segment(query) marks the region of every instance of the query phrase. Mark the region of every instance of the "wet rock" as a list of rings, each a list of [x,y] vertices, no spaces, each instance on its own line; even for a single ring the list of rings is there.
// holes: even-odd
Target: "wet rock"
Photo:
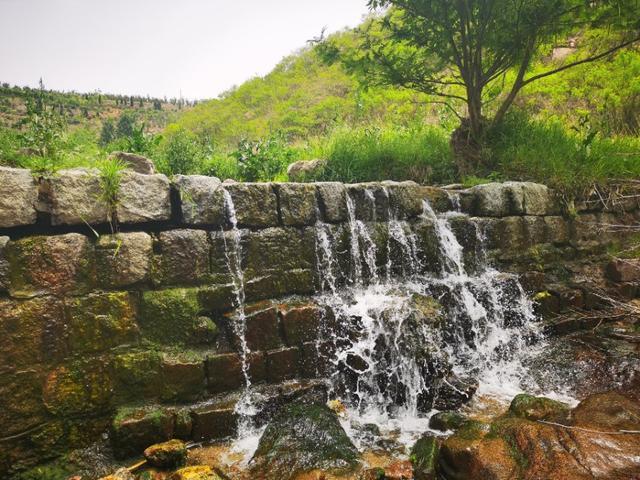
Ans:
[[[98,359],[84,360],[75,361],[56,368],[48,374],[44,384],[42,398],[45,406],[49,412],[55,415],[94,414],[102,414],[108,412],[111,405],[113,382],[110,376],[109,365]]]
[[[287,169],[287,174],[290,181],[295,182],[306,182],[320,179],[327,165],[327,160],[321,159],[316,159],[312,160],[298,161],[289,165]]]
[[[318,192],[319,201],[324,221],[331,223],[344,222],[347,218],[346,189],[344,184],[336,182],[321,182],[315,184]]]
[[[96,268],[98,280],[101,285],[108,288],[121,288],[143,283],[149,280],[153,247],[153,242],[151,236],[143,232],[132,232],[100,236],[96,244]]]
[[[282,224],[286,226],[306,226],[315,224],[318,208],[316,198],[316,187],[312,184],[283,183],[276,186]]]
[[[146,291],[142,293],[139,321],[144,335],[150,339],[163,344],[199,343],[195,333],[199,330],[200,308],[198,301],[198,291],[194,289],[169,289],[156,291]]]
[[[8,260],[6,256],[6,249],[10,239],[8,236],[0,236],[0,291],[7,291],[10,285],[9,270],[9,264]]]
[[[113,153],[108,157],[111,159],[117,159],[123,162],[127,168],[137,173],[142,174],[150,175],[155,173],[155,167],[153,161],[141,155],[127,152],[122,152],[118,151]]]
[[[389,204],[390,198],[385,188],[380,183],[363,183],[359,184],[354,184],[346,185],[348,195],[353,205],[355,219],[367,222],[373,222],[386,220],[389,216]]]
[[[150,399],[160,397],[162,390],[162,376],[161,372],[162,356],[160,352],[153,350],[146,350],[115,354],[112,364],[113,373],[115,381],[114,394],[118,403],[135,401],[142,397]]]
[[[321,319],[323,312],[318,306],[312,303],[306,304],[281,304],[278,307],[282,320],[285,336],[289,345],[298,345],[303,343],[317,340],[318,337]]]
[[[261,228],[270,227],[278,225],[278,215],[277,198],[272,184],[266,183],[237,183],[233,184],[229,184],[224,187],[229,193],[234,204],[237,218],[238,226],[243,227],[250,227]]]
[[[294,378],[298,376],[300,360],[300,356],[299,349],[295,347],[291,348],[285,348],[278,350],[267,352],[266,356],[267,366],[267,378],[270,383],[275,383]]]
[[[179,440],[174,439],[167,442],[153,445],[144,450],[144,457],[151,466],[163,469],[170,469],[180,467],[186,463],[187,451],[185,443]]]
[[[282,341],[279,332],[278,308],[269,301],[265,301],[245,306],[243,313],[245,317],[245,334],[244,338],[250,350],[270,350],[282,347]],[[239,312],[235,311],[225,315],[231,329],[235,323],[239,321],[238,317]],[[234,338],[238,348],[241,348],[240,339]]]
[[[247,298],[255,300],[270,298],[276,298],[285,294],[306,294],[314,292],[315,252],[315,237],[313,229],[309,228],[302,230],[290,228],[267,228],[254,233],[248,239],[246,252],[245,289]]]
[[[139,330],[135,320],[136,316],[135,305],[131,296],[125,292],[93,294],[85,297],[70,299],[67,303],[67,308],[69,319],[67,327],[68,343],[70,350],[74,353],[87,353],[104,351],[120,345],[137,343]]]
[[[476,186],[461,193],[461,204],[463,211],[477,216],[502,217],[513,215],[532,215],[539,216],[557,213],[550,190],[546,186],[529,182],[504,182],[502,183],[490,183]]]
[[[38,190],[36,182],[34,178],[29,170],[11,168],[2,166],[0,169],[0,183],[3,187],[0,193],[0,228],[12,227],[22,225],[27,225],[35,223],[37,217],[36,206],[38,199]]]
[[[189,225],[222,225],[227,221],[224,202],[224,190],[219,179],[215,177],[196,175],[177,175],[173,177],[173,184],[177,190],[180,196],[182,218],[183,222]]]
[[[105,477],[100,478],[99,480],[135,480],[135,476],[126,468],[121,468],[114,473]]]
[[[526,394],[518,394],[512,401],[509,408],[509,413],[514,416],[534,421],[539,420],[550,420],[557,421],[567,416],[569,410],[569,406],[561,402],[542,397],[537,397]]]
[[[110,218],[109,206],[104,199],[104,192],[101,184],[100,173],[97,169],[71,169],[60,171],[46,181],[46,188],[48,192],[48,208],[51,215],[51,221],[53,225],[76,225],[85,223],[92,224],[106,223]]]
[[[471,435],[464,428],[444,441],[439,459],[439,470],[446,478],[549,479],[624,479],[640,471],[640,434],[615,434],[623,430],[634,432],[640,425],[640,405],[630,398],[616,393],[608,393],[589,397],[573,410],[563,424],[549,424],[509,415],[494,420],[490,427]]]
[[[126,224],[160,221],[165,221],[171,219],[170,185],[168,179],[163,175],[145,175],[130,171],[122,173],[117,199],[116,212],[118,222]]]
[[[213,468],[209,466],[190,466],[179,469],[169,477],[169,480],[223,480]]]
[[[11,284],[10,291],[13,297],[28,297],[46,294],[78,294],[88,292],[95,283],[95,273],[93,260],[93,249],[87,237],[76,233],[70,233],[65,235],[28,237],[8,244],[7,255],[9,260]]]
[[[424,435],[415,443],[411,450],[410,458],[413,468],[414,478],[417,480],[434,480],[437,478],[436,473],[436,467],[439,448],[439,443],[437,439],[430,435]]]
[[[447,411],[437,413],[430,418],[429,427],[435,430],[441,431],[456,430],[462,427],[468,420],[465,416],[456,412]]]
[[[463,405],[470,401],[478,388],[478,384],[477,380],[469,378],[461,378],[453,376],[449,376],[441,381],[438,386],[436,396],[433,403],[433,408],[440,410],[457,410]]]
[[[110,438],[116,458],[126,458],[138,454],[151,445],[171,439],[174,431],[175,419],[174,414],[165,409],[148,407],[146,408],[132,409],[124,408],[119,411],[112,423]]]
[[[300,474],[318,469],[336,474],[350,472],[358,466],[358,452],[340,425],[337,416],[325,405],[310,405],[292,404],[287,406],[270,422],[260,440],[259,446],[252,460],[252,474],[260,478],[286,480],[294,478]]]
[[[636,282],[640,281],[640,260],[632,259],[615,259],[608,263],[606,267],[606,274],[608,279],[615,282]]]
[[[242,387],[245,383],[245,379],[242,367],[242,361],[239,355],[234,353],[221,354],[209,356],[206,361],[208,380],[208,388],[211,393],[219,393],[231,391]],[[247,358],[249,370],[249,375],[252,382],[258,382],[265,381],[267,376],[265,354],[261,352],[252,352]]]
[[[182,229],[161,232],[158,237],[157,247],[159,252],[159,270],[153,281],[159,284],[168,285],[191,285],[205,281],[209,274],[209,251],[208,232],[201,230]]]
[[[193,425],[193,430],[192,435],[194,440],[198,441],[203,440],[217,440],[233,436],[237,431],[238,415],[235,410],[236,404],[234,400],[226,400],[203,405],[196,408],[192,411]]]
[[[205,363],[203,354],[192,352],[181,352],[178,354],[164,354],[162,358],[161,367],[162,388],[161,397],[163,401],[176,401],[180,402],[197,400],[204,392],[206,383],[205,380]]]
[[[545,225],[545,240],[555,245],[566,245],[570,243],[571,239],[570,221],[567,218],[559,216],[547,216],[543,217]]]

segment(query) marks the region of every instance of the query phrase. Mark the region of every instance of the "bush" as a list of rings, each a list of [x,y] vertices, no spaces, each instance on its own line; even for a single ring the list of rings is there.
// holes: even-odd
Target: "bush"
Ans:
[[[328,161],[325,179],[349,182],[359,182],[391,179],[399,181],[412,180],[421,183],[450,183],[456,179],[456,169],[453,163],[449,142],[449,132],[437,126],[420,125],[413,127],[399,127],[341,128],[337,130],[313,152],[312,156],[325,157]]]
[[[286,168],[295,158],[297,150],[287,144],[281,135],[276,135],[269,138],[261,140],[253,141],[244,140],[239,143],[237,150],[231,154],[237,161],[239,176],[245,181],[267,181],[282,180],[286,178]]]
[[[195,134],[182,128],[181,127],[169,129],[160,144],[160,156],[159,167],[162,172],[169,175],[182,174],[186,175],[189,174],[200,173],[205,156],[205,149]]]

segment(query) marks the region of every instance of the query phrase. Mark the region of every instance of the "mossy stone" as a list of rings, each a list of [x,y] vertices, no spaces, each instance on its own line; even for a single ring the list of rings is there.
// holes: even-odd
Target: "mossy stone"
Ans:
[[[92,414],[103,413],[109,410],[112,398],[113,382],[109,372],[109,364],[99,358],[86,361],[77,361],[59,367],[50,372],[46,378],[43,390],[43,400],[46,407],[53,415]]]
[[[190,343],[194,341],[194,333],[197,329],[200,315],[200,309],[197,289],[183,289],[179,288],[156,291],[147,291],[143,293],[140,312],[140,324],[142,328],[144,337],[157,343],[170,345]]]
[[[253,459],[252,473],[260,478],[284,480],[294,478],[299,474],[319,469],[337,474],[350,472],[358,466],[358,452],[341,426],[336,414],[325,405],[295,403],[284,407],[270,423],[261,438]]]
[[[432,416],[429,421],[429,427],[435,430],[444,431],[460,429],[468,420],[465,416],[456,412],[440,412]]]
[[[159,351],[150,350],[146,351],[137,351],[120,354],[114,357],[113,364],[113,369],[116,382],[116,397],[120,400],[136,400],[142,398],[156,398],[160,396],[163,388],[161,371],[162,365],[162,355]]]
[[[70,300],[67,307],[69,315],[69,327],[68,340],[70,349],[74,353],[86,353],[103,351],[122,344],[135,343],[138,338],[139,331],[136,321],[136,311],[130,295],[125,292],[115,292],[98,294]]]
[[[414,475],[416,480],[434,480],[436,477],[436,467],[439,450],[439,443],[437,439],[430,435],[424,435],[416,442],[412,448],[410,458],[413,467]]]
[[[569,406],[561,402],[543,397],[537,397],[526,394],[518,394],[512,401],[509,408],[509,413],[514,416],[534,421],[539,420],[558,419],[569,413]]]

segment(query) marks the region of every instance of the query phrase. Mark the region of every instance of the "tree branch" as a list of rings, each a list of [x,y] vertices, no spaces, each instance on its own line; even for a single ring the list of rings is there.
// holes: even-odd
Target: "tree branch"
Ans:
[[[632,39],[617,45],[600,54],[570,63],[561,67],[531,77],[523,81],[523,87],[534,81],[556,74],[579,65],[596,61],[612,54],[619,50],[631,45],[639,41],[640,41],[640,35]]]

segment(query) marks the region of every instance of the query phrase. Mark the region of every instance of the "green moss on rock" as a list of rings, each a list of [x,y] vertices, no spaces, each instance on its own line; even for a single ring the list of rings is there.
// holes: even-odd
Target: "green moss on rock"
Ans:
[[[194,332],[198,330],[200,308],[198,300],[198,289],[170,289],[166,290],[143,292],[140,315],[140,324],[143,330],[143,335],[150,340],[163,344],[183,344],[193,342],[195,337]]]
[[[509,408],[509,413],[514,416],[534,421],[539,420],[557,419],[566,415],[569,411],[569,406],[561,402],[543,397],[537,397],[526,394],[518,394],[512,401]]]

